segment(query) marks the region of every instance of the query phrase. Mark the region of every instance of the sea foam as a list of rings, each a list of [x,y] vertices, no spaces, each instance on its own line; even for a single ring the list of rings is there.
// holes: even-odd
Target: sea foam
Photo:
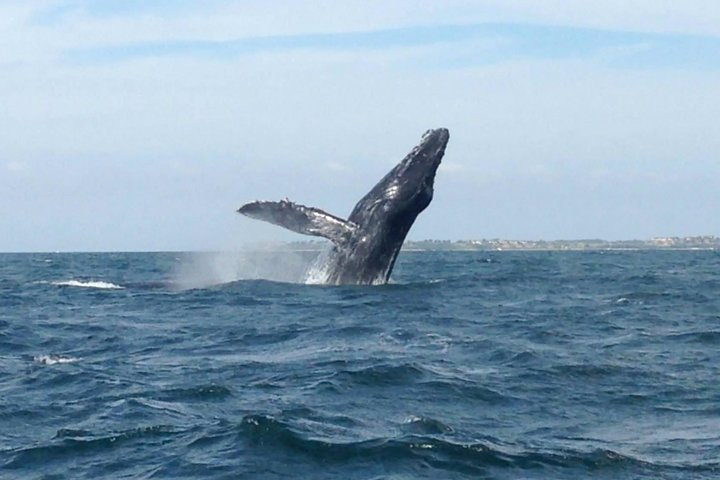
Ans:
[[[117,285],[113,283],[101,281],[90,281],[70,280],[65,281],[61,281],[51,282],[52,285],[61,286],[67,286],[84,288],[105,289],[123,289],[124,287]]]
[[[63,364],[68,363],[73,363],[79,361],[79,359],[74,357],[61,356],[57,355],[41,355],[33,357],[33,361],[40,364],[47,365]]]

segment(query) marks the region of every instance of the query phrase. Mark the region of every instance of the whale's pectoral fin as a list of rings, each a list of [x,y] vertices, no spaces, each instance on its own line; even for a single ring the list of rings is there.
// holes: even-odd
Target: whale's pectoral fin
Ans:
[[[356,224],[330,214],[322,210],[297,204],[286,200],[277,202],[269,201],[258,201],[245,204],[236,211],[247,216],[281,226],[295,232],[304,234],[324,237],[340,245],[347,241],[357,228]]]

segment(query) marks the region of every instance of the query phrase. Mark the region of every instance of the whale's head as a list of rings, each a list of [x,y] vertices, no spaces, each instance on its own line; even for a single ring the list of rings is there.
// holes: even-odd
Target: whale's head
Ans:
[[[435,176],[444,154],[449,138],[448,129],[441,128],[427,131],[422,137],[419,143],[356,204],[348,219],[356,228],[348,249],[341,251],[338,264],[342,266],[330,280],[335,283],[352,283],[342,275],[352,271],[353,278],[363,279],[359,283],[383,283],[387,281],[403,242],[418,215],[429,205],[433,197]]]
[[[358,202],[348,219],[360,225],[368,224],[379,225],[383,224],[397,226],[406,232],[418,214],[428,206],[433,197],[435,176],[445,151],[449,138],[449,131],[443,127],[426,131],[419,143],[387,174],[378,183],[375,187]]]
[[[444,154],[449,138],[449,132],[445,127],[426,131],[420,142],[396,167],[386,178],[389,180],[386,195],[396,209],[416,209],[418,214],[429,204],[433,197],[435,176]]]

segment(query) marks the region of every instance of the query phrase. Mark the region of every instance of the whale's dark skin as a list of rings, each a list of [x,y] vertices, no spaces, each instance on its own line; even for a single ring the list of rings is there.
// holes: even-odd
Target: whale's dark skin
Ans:
[[[347,220],[335,216],[316,208],[304,206],[285,200],[277,202],[257,201],[242,206],[238,212],[247,216],[269,222],[299,233],[324,237],[334,242],[326,264],[326,284],[372,284],[387,283],[402,245],[417,216],[429,205],[433,197],[434,180],[437,169],[441,162],[449,137],[448,129],[441,128],[427,131],[418,145],[357,203]]]

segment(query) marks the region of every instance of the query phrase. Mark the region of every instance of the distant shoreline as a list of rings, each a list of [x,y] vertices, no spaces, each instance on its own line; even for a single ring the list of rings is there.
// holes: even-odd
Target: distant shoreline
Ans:
[[[435,251],[516,251],[525,252],[536,251],[540,252],[617,251],[707,251],[720,250],[720,236],[692,236],[690,237],[658,237],[647,240],[620,240],[612,241],[596,239],[570,240],[517,240],[495,239],[463,240],[409,240],[404,243],[401,251],[410,252]],[[308,253],[325,251],[330,242],[324,240],[307,240],[305,241],[247,243],[238,245],[234,250],[241,252],[289,252]],[[26,253],[30,254],[57,253],[220,253],[213,250],[190,250],[186,251],[176,250],[122,251],[118,250],[108,251],[97,250],[85,251],[61,250],[63,251],[5,251],[0,254]]]
[[[407,248],[403,247],[402,251],[409,252],[442,251],[468,252],[477,251],[509,252],[513,251],[522,252],[529,252],[533,251],[540,252],[568,252],[591,251],[709,251],[720,250],[720,247],[665,247],[661,248],[657,247],[619,247],[597,248],[511,248],[504,249],[470,248],[441,249]],[[300,250],[309,252],[314,250]]]
[[[406,241],[403,247],[403,251],[630,251],[653,250],[676,250],[691,251],[720,250],[720,237],[712,236],[693,236],[691,237],[658,237],[647,240],[624,240],[612,241],[596,239],[572,240],[516,240],[494,239],[466,240],[436,240]],[[284,242],[261,245],[247,245],[242,250],[249,250],[253,249],[266,250],[275,249],[302,252],[311,252],[323,250],[327,246],[327,241],[317,240]]]

